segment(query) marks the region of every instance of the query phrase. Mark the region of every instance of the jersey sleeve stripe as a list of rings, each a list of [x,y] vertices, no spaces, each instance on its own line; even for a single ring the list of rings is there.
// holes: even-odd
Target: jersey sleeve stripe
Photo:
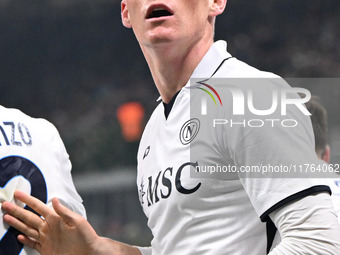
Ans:
[[[289,203],[307,196],[323,192],[328,192],[331,196],[331,191],[329,187],[330,186],[322,185],[318,185],[307,189],[303,190],[288,197],[282,200],[270,208],[261,215],[260,218],[262,222],[267,222],[269,219],[269,214],[274,211]]]

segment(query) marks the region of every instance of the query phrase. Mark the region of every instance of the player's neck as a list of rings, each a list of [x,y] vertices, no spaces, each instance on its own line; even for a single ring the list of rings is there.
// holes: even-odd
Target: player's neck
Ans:
[[[142,47],[142,50],[147,61],[156,86],[164,103],[168,103],[175,94],[178,91],[186,85],[196,67],[209,49],[213,42],[213,40],[208,40],[204,38],[190,47],[182,45],[177,42],[164,44],[165,45],[158,45],[154,47]]]

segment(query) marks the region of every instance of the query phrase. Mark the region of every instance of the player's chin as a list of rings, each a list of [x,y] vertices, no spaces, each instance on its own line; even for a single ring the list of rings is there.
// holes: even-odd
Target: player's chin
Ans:
[[[151,45],[164,44],[166,44],[178,41],[178,39],[175,34],[171,31],[164,29],[162,30],[154,31],[150,33],[148,33],[147,38],[147,43]]]

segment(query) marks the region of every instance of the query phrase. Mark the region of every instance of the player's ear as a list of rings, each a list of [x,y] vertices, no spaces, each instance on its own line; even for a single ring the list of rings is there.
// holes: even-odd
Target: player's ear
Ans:
[[[133,27],[131,26],[130,17],[127,6],[126,1],[127,0],[122,0],[121,3],[121,17],[123,25],[128,28],[129,28]]]
[[[328,145],[326,145],[325,150],[322,156],[322,160],[323,160],[328,163],[330,162],[331,153],[330,150],[330,146]]]
[[[222,13],[225,9],[227,2],[227,0],[210,0],[210,16],[215,17]]]

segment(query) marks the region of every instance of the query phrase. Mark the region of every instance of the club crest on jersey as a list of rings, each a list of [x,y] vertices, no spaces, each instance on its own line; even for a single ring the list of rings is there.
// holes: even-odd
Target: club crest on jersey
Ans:
[[[194,118],[190,120],[186,122],[185,122],[180,131],[179,137],[182,144],[185,145],[189,144],[197,135],[199,131],[200,127],[200,121],[196,118]]]

